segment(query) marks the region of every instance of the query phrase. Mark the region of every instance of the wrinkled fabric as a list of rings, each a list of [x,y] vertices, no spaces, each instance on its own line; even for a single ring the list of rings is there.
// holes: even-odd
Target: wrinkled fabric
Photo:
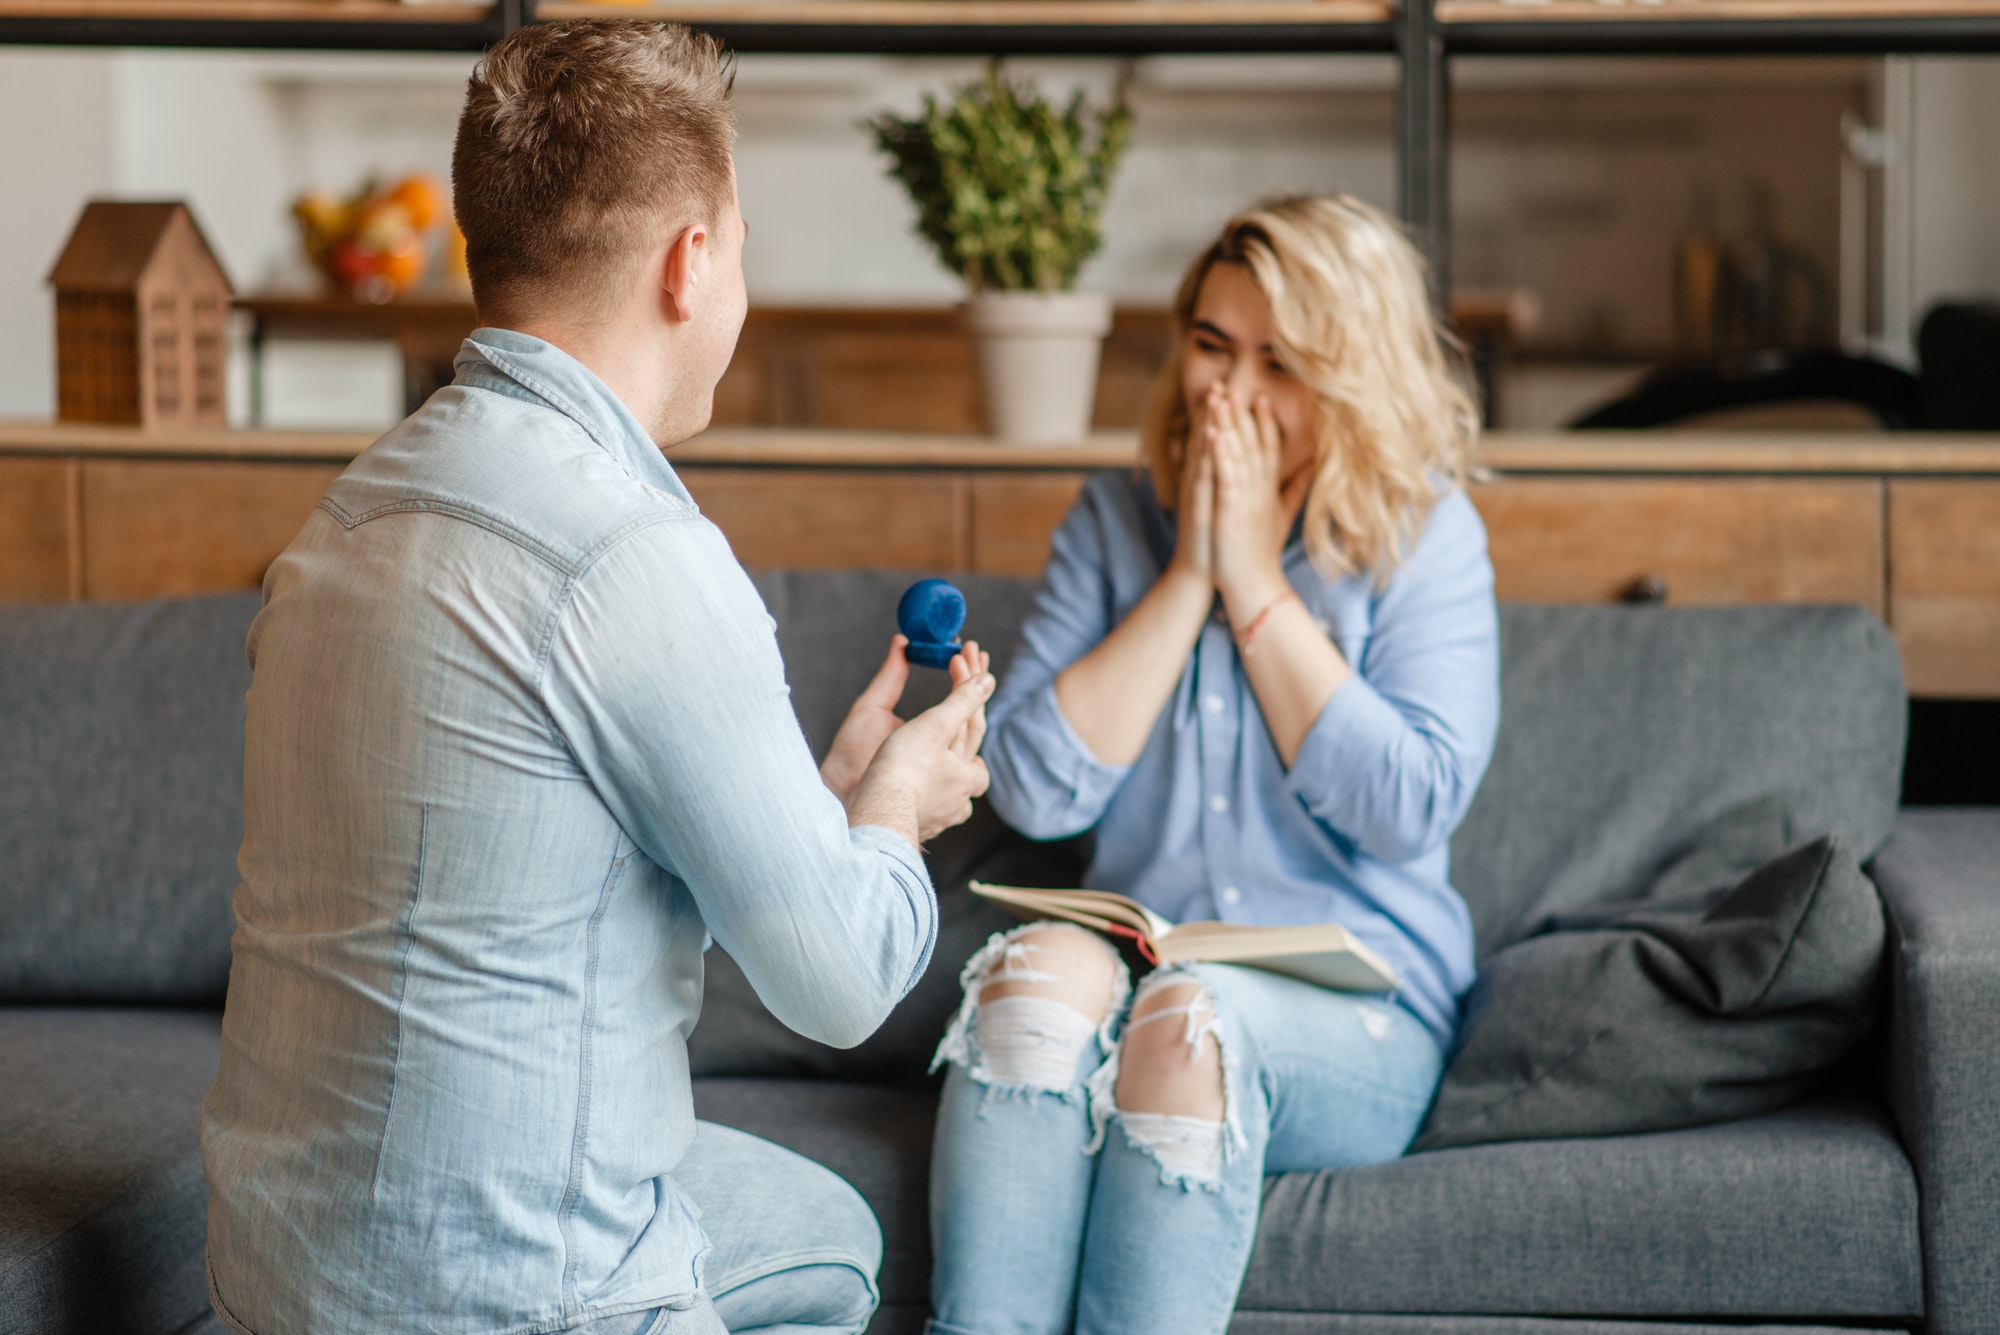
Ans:
[[[566,1330],[625,1312],[706,1305],[703,1221],[673,1174],[694,1135],[685,1043],[700,1008],[704,943],[721,942],[778,1019],[818,1041],[849,1046],[870,1033],[923,970],[936,932],[936,902],[919,852],[887,829],[849,829],[841,803],[823,786],[791,708],[772,622],[721,533],[704,519],[647,433],[596,376],[557,348],[528,336],[486,328],[464,345],[456,382],[372,446],[334,484],[265,580],[263,608],[250,632],[244,837],[220,1075],[203,1108],[210,1256],[218,1300],[245,1331],[329,1335],[418,1328],[444,1335]]]
[[[1355,672],[1331,697],[1288,769],[1273,744],[1218,603],[1136,763],[1110,766],[1095,758],[1056,702],[1056,676],[1099,644],[1158,580],[1173,550],[1173,520],[1157,505],[1146,477],[1127,471],[1096,475],[1057,531],[1039,594],[995,699],[986,750],[994,809],[1030,839],[1054,839],[1094,829],[1094,857],[1083,883],[1131,896],[1171,921],[1215,920],[1270,925],[1340,922],[1394,967],[1403,988],[1396,996],[1445,1044],[1452,1040],[1460,997],[1473,980],[1473,935],[1467,907],[1450,883],[1449,840],[1472,800],[1493,750],[1500,710],[1498,621],[1483,524],[1464,492],[1442,497],[1399,569],[1379,588],[1366,573],[1324,581],[1312,567],[1296,532],[1282,557],[1289,584],[1331,636]]]

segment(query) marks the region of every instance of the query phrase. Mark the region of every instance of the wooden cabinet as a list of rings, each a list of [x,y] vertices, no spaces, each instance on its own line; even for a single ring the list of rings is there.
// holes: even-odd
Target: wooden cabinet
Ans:
[[[749,567],[879,567],[947,570],[964,568],[967,544],[966,479],[952,474],[893,471],[863,472],[822,469],[777,470],[722,468],[685,468],[682,479],[706,515],[725,532],[738,559]]]
[[[81,466],[82,595],[94,599],[131,599],[258,586],[269,563],[288,545],[341,467],[332,464],[162,460],[85,460]]]
[[[1087,474],[1076,472],[983,475],[973,481],[971,497],[971,552],[967,567],[980,573],[1039,575],[1048,555],[1050,536],[1076,500]]]
[[[1629,596],[1642,580],[1674,605],[1792,602],[1853,602],[1881,613],[1896,633],[1915,695],[2000,699],[2000,439],[1902,436],[1792,442],[1640,434],[1492,438],[1486,458],[1501,474],[1472,491],[1487,524],[1500,597],[1528,601],[1607,601]],[[368,437],[240,432],[174,439],[142,437],[123,429],[0,423],[0,599],[129,598],[256,586],[341,466],[368,443]],[[1049,540],[1091,470],[1131,464],[1133,437],[1113,433],[1072,448],[1008,447],[965,437],[718,429],[676,448],[671,458],[693,494],[748,566],[886,567],[921,572],[1039,573]]]
[[[1525,601],[1610,601],[1634,596],[1686,605],[1774,602],[1854,602],[1884,613],[1882,484],[1874,480],[1664,479],[1639,480],[1518,478],[1476,486],[1473,496],[1487,525],[1498,594],[1503,599]]]
[[[726,533],[739,560],[752,567],[858,567],[1035,575],[1042,569],[1050,535],[1076,498],[1086,474],[1079,472],[972,473],[737,468],[691,466],[680,469],[684,481],[706,515]]]
[[[0,458],[0,601],[48,601],[78,597],[82,595],[80,555],[73,550],[79,463],[63,458]]]
[[[2000,480],[1963,479],[1950,481],[1894,480],[1888,486],[1889,547],[1888,616],[1903,652],[1909,688],[1913,694],[1940,697],[2000,697]]]

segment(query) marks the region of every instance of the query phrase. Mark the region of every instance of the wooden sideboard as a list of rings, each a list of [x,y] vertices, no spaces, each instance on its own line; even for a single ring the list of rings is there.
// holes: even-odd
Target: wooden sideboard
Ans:
[[[1493,434],[1484,449],[1491,476],[1473,488],[1489,530],[1501,597],[1528,601],[1599,601],[1642,596],[1686,605],[1792,601],[1861,603],[1885,616],[1901,644],[1913,694],[1945,698],[2000,698],[2000,437],[1939,435],[1751,436],[1657,433]],[[0,600],[140,597],[255,586],[328,483],[371,437],[356,433],[200,432],[149,435],[119,427],[0,422]],[[965,436],[717,428],[671,452],[690,489],[750,566],[879,566],[924,571],[1038,572],[1052,530],[1091,469],[1130,465],[1136,446],[1130,433],[1109,433],[1072,448],[1017,447]]]

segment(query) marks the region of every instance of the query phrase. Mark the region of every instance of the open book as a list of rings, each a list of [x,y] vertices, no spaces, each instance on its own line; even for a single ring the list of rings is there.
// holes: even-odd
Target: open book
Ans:
[[[970,890],[1030,918],[1056,918],[1134,941],[1147,960],[1160,965],[1199,961],[1235,963],[1260,968],[1337,990],[1370,992],[1393,990],[1399,986],[1392,968],[1337,923],[1271,927],[1209,921],[1172,924],[1128,897],[1108,892],[1077,889],[1049,890],[995,885],[974,880]]]

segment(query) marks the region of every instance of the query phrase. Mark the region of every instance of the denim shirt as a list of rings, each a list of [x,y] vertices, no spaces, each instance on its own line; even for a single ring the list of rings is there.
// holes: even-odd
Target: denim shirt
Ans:
[[[1340,922],[1394,967],[1402,987],[1396,997],[1447,1046],[1455,1035],[1459,999],[1474,976],[1472,929],[1466,905],[1449,883],[1449,839],[1467,810],[1492,753],[1499,717],[1497,612],[1483,524],[1462,490],[1444,495],[1393,576],[1380,587],[1365,573],[1326,582],[1312,568],[1296,531],[1282,556],[1286,578],[1355,669],[1317,718],[1288,770],[1270,737],[1220,608],[1205,626],[1169,702],[1133,765],[1105,765],[1079,737],[1056,701],[1054,678],[1118,626],[1161,575],[1174,547],[1174,526],[1143,475],[1127,471],[1095,475],[1056,533],[1042,585],[1016,655],[992,704],[986,752],[994,809],[1023,834],[1045,840],[1096,830],[1087,886],[1128,894],[1172,921],[1217,920],[1268,925]]]
[[[660,451],[603,382],[555,346],[518,333],[482,328],[464,344],[455,382],[359,456],[269,571],[249,643],[244,839],[220,1073],[202,1108],[212,1293],[233,1329],[267,1335],[489,1334],[564,1330],[600,1317],[670,1306],[708,1330],[701,1221],[672,1176],[695,1131],[685,1042],[701,1006],[705,941],[723,944],[779,1019],[806,1036],[845,1047],[869,1035],[924,970],[936,935],[936,899],[918,851],[888,829],[854,828],[820,778],[791,705],[771,619],[721,533],[703,518]]]

